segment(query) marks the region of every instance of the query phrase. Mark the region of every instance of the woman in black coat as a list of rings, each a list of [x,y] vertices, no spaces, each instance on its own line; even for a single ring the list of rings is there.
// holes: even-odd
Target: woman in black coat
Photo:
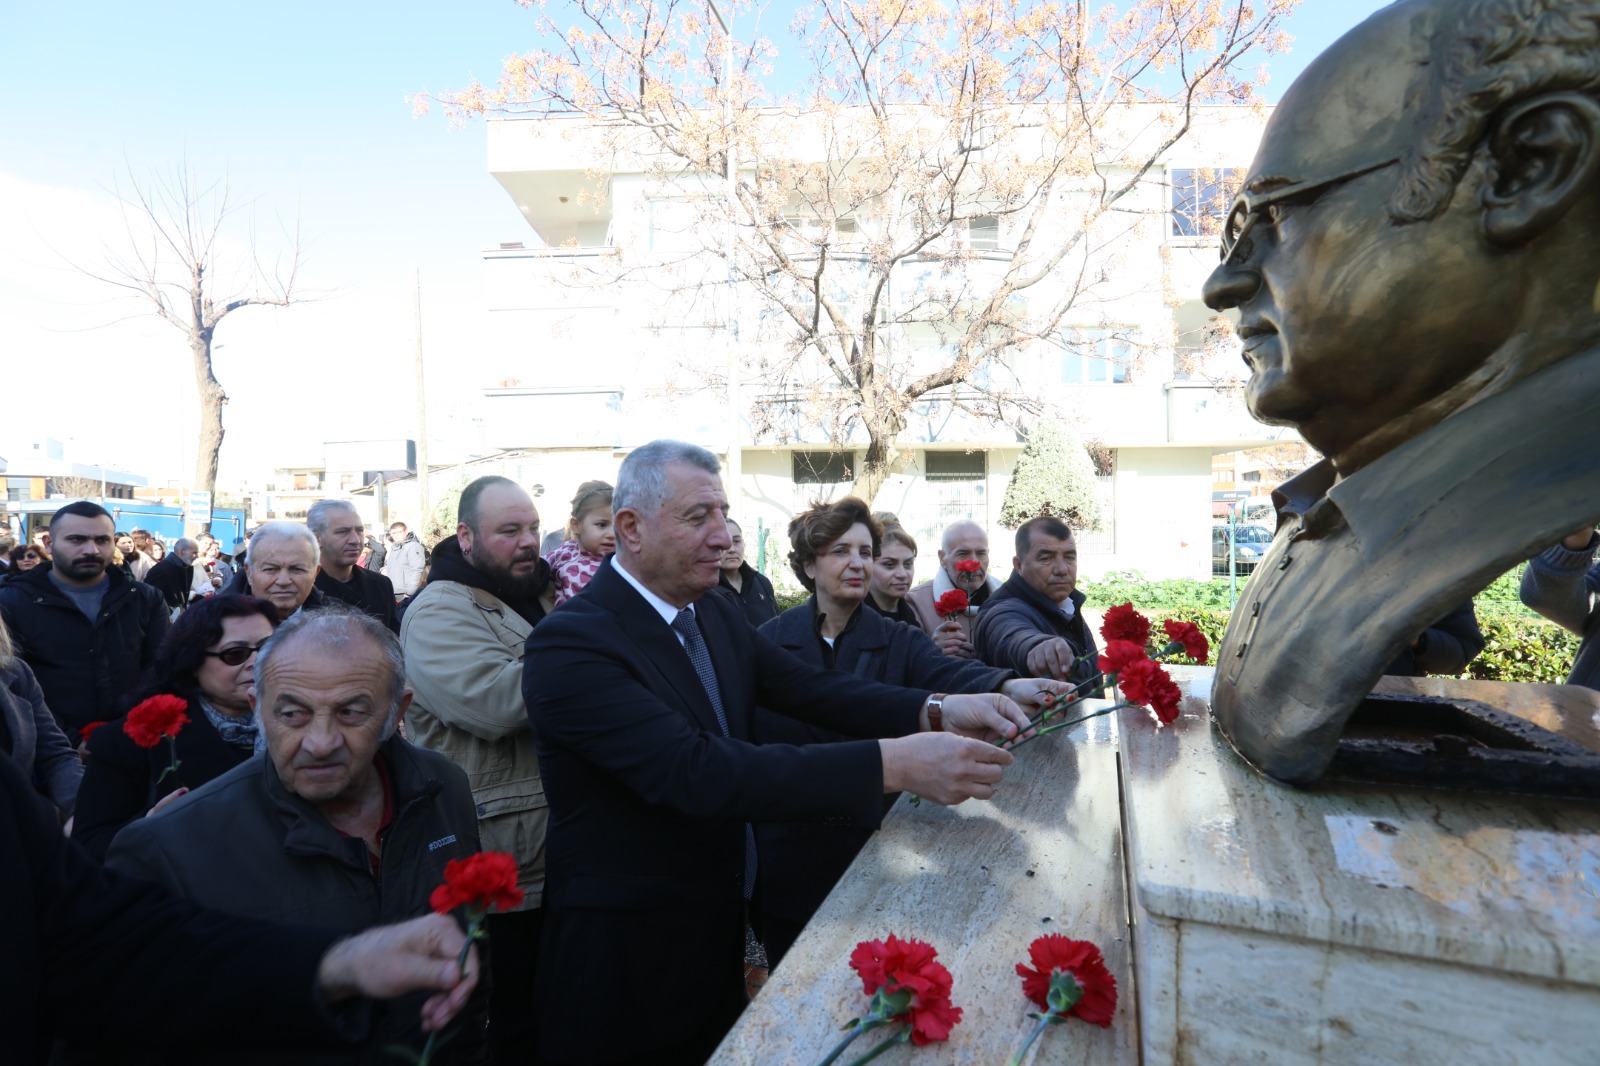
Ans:
[[[87,742],[89,760],[79,789],[73,837],[98,860],[103,861],[113,838],[125,825],[233,768],[256,753],[259,729],[248,699],[257,649],[270,637],[279,617],[268,601],[227,593],[204,599],[184,612],[166,633],[151,667],[128,704],[130,708],[152,695],[169,694],[188,700],[187,721],[175,738],[180,770],[161,779],[173,756],[167,741],[150,748],[139,747],[123,730],[124,718],[95,728]]]
[[[806,662],[855,674],[865,679],[944,693],[1002,692],[1033,714],[1048,694],[1067,692],[1068,686],[1049,679],[1018,679],[1011,670],[991,668],[981,661],[944,656],[919,626],[896,623],[877,610],[863,609],[884,532],[862,500],[848,497],[798,514],[790,524],[791,568],[813,597],[760,626],[758,631]],[[759,931],[771,965],[776,966],[869,836],[870,831],[813,823],[758,823],[756,828],[761,906]],[[851,739],[759,708],[754,738],[759,743],[811,744]],[[888,796],[884,812],[896,798]]]

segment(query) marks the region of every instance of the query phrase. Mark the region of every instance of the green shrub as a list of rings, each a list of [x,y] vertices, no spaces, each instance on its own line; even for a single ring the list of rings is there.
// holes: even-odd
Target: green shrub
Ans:
[[[775,587],[774,594],[774,600],[780,612],[805,603],[811,594],[803,589],[793,590],[781,587]]]
[[[1211,663],[1215,664],[1216,651],[1220,646],[1230,615],[1229,611],[1206,608],[1186,607],[1188,608],[1141,610],[1151,621],[1155,635],[1153,639],[1158,643],[1161,639],[1161,623],[1168,619],[1194,623],[1206,637],[1211,646],[1212,652]]]
[[[1228,579],[1202,581],[1185,579],[1149,580],[1138,570],[1109,572],[1097,581],[1081,581],[1078,586],[1085,594],[1091,606],[1102,608],[1126,602],[1147,613],[1158,608],[1201,608],[1226,612],[1230,609]],[[1248,578],[1242,575],[1237,586],[1242,596]]]
[[[1015,529],[1034,517],[1050,515],[1063,519],[1074,528],[1092,530],[1100,528],[1101,516],[1093,462],[1080,442],[1070,436],[1059,422],[1041,417],[1029,431],[1026,444],[1014,468],[1004,494],[1000,515],[1001,527]]]
[[[1552,683],[1565,683],[1580,644],[1580,637],[1544,619],[1520,617],[1512,614],[1490,614],[1480,612],[1479,623],[1487,643],[1483,652],[1469,664],[1462,677],[1485,680]]]

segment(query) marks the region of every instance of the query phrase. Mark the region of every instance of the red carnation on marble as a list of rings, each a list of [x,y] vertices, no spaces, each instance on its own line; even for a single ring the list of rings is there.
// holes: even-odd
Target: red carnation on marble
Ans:
[[[906,1028],[856,1061],[860,1062],[874,1057],[894,1044],[909,1043],[920,1045],[947,1040],[953,1027],[961,1021],[963,1010],[951,1004],[952,976],[937,959],[937,951],[929,944],[916,940],[902,940],[891,933],[886,939],[860,942],[851,954],[850,963],[862,980],[863,992],[871,997],[868,1012],[847,1025],[847,1034],[822,1061],[821,1066],[835,1062],[850,1043],[867,1031],[894,1023],[904,1023]]]
[[[473,911],[481,914],[495,908],[508,911],[524,902],[525,894],[518,886],[518,870],[516,860],[508,854],[497,852],[482,852],[462,859],[451,859],[445,867],[443,884],[434,889],[430,897],[430,905],[434,911],[445,915],[460,905],[466,905]]]
[[[975,573],[982,569],[982,564],[978,561],[974,559],[966,559],[956,562],[954,569],[959,573]]]
[[[1104,1027],[1111,1026],[1117,1003],[1117,982],[1106,966],[1099,947],[1088,941],[1072,939],[1060,934],[1049,934],[1035,939],[1028,949],[1033,968],[1017,963],[1016,972],[1022,978],[1023,992],[1042,1010],[1061,1017],[1075,1016],[1084,1021]],[[1051,1000],[1051,992],[1058,985],[1065,984],[1061,977],[1068,977],[1077,988],[1078,996],[1070,1005],[1062,1006],[1062,1000],[1072,998],[1070,989]]]
[[[142,701],[128,712],[123,725],[124,732],[140,747],[149,748],[156,746],[163,737],[174,738],[189,720],[185,713],[188,703],[182,698],[166,694],[159,694]]]
[[[1181,644],[1186,655],[1196,663],[1205,664],[1209,657],[1209,641],[1194,623],[1168,619],[1163,621],[1163,627],[1171,643]]]
[[[1130,602],[1110,608],[1106,611],[1101,628],[1101,634],[1108,643],[1112,641],[1126,641],[1142,647],[1148,643],[1151,630],[1150,620],[1135,610]]]
[[[965,590],[955,589],[941,595],[935,603],[935,611],[941,618],[948,618],[963,614],[968,610],[970,603]]]
[[[1099,655],[1097,665],[1103,673],[1121,675],[1129,665],[1149,660],[1142,644],[1120,639],[1109,640],[1105,648]]]

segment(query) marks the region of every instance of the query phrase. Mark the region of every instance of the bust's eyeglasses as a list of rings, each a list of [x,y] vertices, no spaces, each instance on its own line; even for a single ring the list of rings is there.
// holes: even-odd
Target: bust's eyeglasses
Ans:
[[[1369,164],[1326,178],[1292,183],[1264,193],[1239,192],[1222,228],[1220,258],[1225,266],[1233,260],[1235,253],[1257,222],[1268,209],[1281,203],[1309,197],[1307,203],[1332,186],[1399,163],[1397,157],[1385,161]]]
[[[238,666],[242,665],[256,655],[265,642],[255,645],[236,645],[228,647],[220,651],[206,651],[204,655],[219,658],[224,665],[231,666]]]

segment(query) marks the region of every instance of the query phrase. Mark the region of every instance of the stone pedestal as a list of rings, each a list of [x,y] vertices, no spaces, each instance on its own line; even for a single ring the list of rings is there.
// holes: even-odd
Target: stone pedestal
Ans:
[[[712,1059],[718,1064],[816,1064],[839,1038],[840,1025],[865,1011],[868,1000],[847,960],[857,942],[893,934],[929,941],[953,975],[954,1002],[966,1012],[948,1044],[915,1049],[901,1046],[874,1061],[881,1063],[1003,1064],[1032,1028],[1016,971],[1034,937],[1051,932],[1096,941],[1123,990],[1111,1029],[1077,1023],[1052,1028],[1033,1046],[1026,1063],[1121,1065],[1139,1061],[1130,946],[1127,937],[1116,763],[1116,721],[1103,718],[1025,746],[993,800],[946,808],[927,802],[914,806],[902,798]],[[882,1030],[860,1037],[841,1062],[865,1052],[884,1036]]]
[[[1146,1066],[1186,1063],[1578,1064],[1600,1062],[1600,807],[1507,796],[1333,785],[1302,792],[1263,780],[1228,748],[1207,715],[1210,670],[1174,670],[1190,697],[1174,729],[1122,729],[1123,802],[1143,1055]]]

